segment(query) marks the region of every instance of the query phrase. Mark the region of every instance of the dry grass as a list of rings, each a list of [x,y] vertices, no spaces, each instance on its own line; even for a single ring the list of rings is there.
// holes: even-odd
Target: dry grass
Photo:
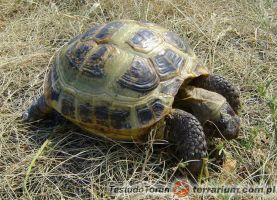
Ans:
[[[276,78],[277,74],[277,4],[272,0],[220,0],[201,0],[143,1],[119,0],[95,2],[88,0],[66,0],[62,1],[54,0],[0,0],[0,199],[26,199],[30,196],[34,199],[102,199],[108,195],[106,187],[112,181],[144,181],[166,183],[183,174],[177,168],[176,160],[167,155],[166,151],[153,151],[150,145],[139,146],[128,144],[122,144],[112,141],[103,141],[89,137],[76,127],[68,123],[53,127],[46,121],[36,124],[23,124],[18,118],[35,96],[42,92],[42,83],[50,60],[55,53],[66,41],[97,23],[124,18],[152,21],[175,31],[188,39],[192,47],[209,69],[230,79],[240,88],[243,106],[241,113],[242,126],[240,137],[234,141],[218,141],[217,148],[223,149],[228,156],[227,160],[236,161],[235,171],[227,170],[228,166],[219,172],[214,172],[210,168],[210,177],[203,183],[244,185],[265,184],[277,184],[276,143],[274,139],[274,130],[276,133],[276,102],[273,98],[277,90]],[[37,154],[45,141],[48,142],[40,155]],[[228,199],[228,195],[221,195],[219,199]],[[31,161],[36,161],[31,169]]]

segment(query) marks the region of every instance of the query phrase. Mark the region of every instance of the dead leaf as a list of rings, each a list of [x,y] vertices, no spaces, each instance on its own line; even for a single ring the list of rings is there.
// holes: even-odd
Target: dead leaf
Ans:
[[[224,161],[223,166],[223,170],[230,173],[234,173],[236,169],[237,163],[237,161],[233,159],[228,158]]]

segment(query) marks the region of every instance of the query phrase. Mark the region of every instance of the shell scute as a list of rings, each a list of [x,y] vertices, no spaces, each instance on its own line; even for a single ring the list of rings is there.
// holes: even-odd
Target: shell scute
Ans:
[[[110,114],[111,126],[116,129],[130,129],[131,127],[130,121],[129,119],[130,115],[130,111],[120,110],[112,110]]]
[[[160,118],[161,117],[163,112],[165,108],[165,107],[162,102],[158,99],[154,100],[151,104],[151,106],[156,118]]]
[[[161,43],[161,39],[157,34],[150,30],[146,29],[142,29],[135,33],[133,37],[128,41],[129,45],[133,47],[135,49],[142,52],[149,52]]]
[[[125,87],[138,92],[148,92],[154,89],[158,86],[159,82],[159,79],[155,71],[148,61],[147,59],[136,57],[133,61],[131,65],[131,68],[125,73],[123,75],[118,81],[121,86]]]
[[[93,38],[95,34],[100,28],[102,26],[99,25],[97,25],[91,28],[86,32],[82,35],[81,40],[89,40],[93,39]]]
[[[70,118],[73,119],[75,118],[75,100],[74,96],[73,96],[69,94],[63,94],[61,102],[61,113],[65,116]]]
[[[177,74],[184,64],[184,60],[185,61],[183,57],[177,54],[177,53],[170,49],[167,49],[160,54],[156,56],[155,56],[153,60],[156,67],[162,80],[167,79],[173,76],[177,75]]]
[[[178,77],[175,78],[166,82],[161,85],[160,93],[161,91],[161,93],[169,95],[174,96],[176,95],[179,89],[183,82],[183,79],[182,79]]]
[[[106,61],[109,56],[110,53],[108,48],[104,45],[105,46],[100,46],[93,54],[89,56],[85,62],[82,67],[82,71],[83,71],[92,77],[96,77],[100,78],[104,76],[104,66]]]
[[[76,43],[71,47],[67,50],[66,55],[70,62],[72,67],[77,69],[81,67],[84,61],[86,56],[91,49],[95,46],[96,46],[96,43],[92,41],[86,41],[84,42],[80,42]]]
[[[171,32],[167,32],[163,34],[165,39],[165,41],[174,46],[182,51],[187,53],[189,49],[189,45],[183,40],[175,33]]]
[[[137,116],[139,120],[140,124],[144,125],[149,124],[149,122],[153,120],[153,116],[154,117],[152,112],[150,108],[147,106],[143,107],[140,107],[136,109],[137,113]]]
[[[79,105],[79,115],[82,122],[87,123],[91,123],[93,118],[93,111],[94,113],[93,107],[90,103],[87,103]]]
[[[95,36],[95,40],[99,42],[102,42],[110,38],[111,38],[112,35],[119,29],[124,25],[124,23],[119,21],[115,21],[111,22],[107,24],[102,28],[101,29]]]
[[[95,106],[95,110],[94,114],[96,118],[96,123],[100,125],[104,125],[108,126],[109,110],[107,106],[97,106],[96,108]]]

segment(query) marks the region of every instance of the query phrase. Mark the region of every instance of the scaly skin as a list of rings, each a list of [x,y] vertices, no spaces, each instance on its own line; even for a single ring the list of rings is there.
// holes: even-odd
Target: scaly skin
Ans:
[[[44,96],[40,96],[37,100],[35,100],[29,108],[23,113],[22,117],[23,121],[29,122],[34,121],[45,118],[48,115],[54,110],[46,104],[45,98]]]
[[[180,109],[184,110],[190,113],[197,118],[202,125],[207,136],[212,137],[218,137],[228,139],[228,140],[236,138],[238,135],[240,125],[240,121],[238,116],[237,116],[232,108],[225,98],[220,94],[201,88],[193,86],[187,86],[180,89],[180,94],[177,96],[173,106]]]
[[[218,75],[210,75],[208,76],[201,76],[191,81],[190,84],[191,85],[198,87],[215,92],[219,93],[220,94],[226,98],[228,102],[237,114],[240,107],[239,92],[237,88],[223,77]]]
[[[240,123],[239,117],[236,115],[231,107],[228,102],[225,102],[221,108],[219,112],[220,112],[220,118],[212,122],[210,121],[205,121],[207,122],[203,125],[205,133],[210,137],[216,137],[223,138],[229,140],[237,138],[239,133]]]
[[[182,110],[177,109],[173,109],[171,114],[166,120],[166,131],[165,136],[168,141],[173,144],[172,148],[178,157],[184,161],[189,161],[187,169],[194,175],[198,175],[201,169],[203,163],[202,159],[207,156],[207,146],[203,129],[200,123],[193,115]]]

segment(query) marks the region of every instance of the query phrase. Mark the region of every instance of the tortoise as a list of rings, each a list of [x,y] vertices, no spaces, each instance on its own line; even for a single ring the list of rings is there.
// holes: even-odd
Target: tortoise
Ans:
[[[204,159],[207,155],[207,148],[206,137],[219,137],[232,140],[238,136],[240,122],[237,113],[240,106],[238,89],[221,76],[210,74],[207,68],[201,64],[187,42],[181,38],[175,33],[153,23],[130,20],[119,20],[95,26],[74,38],[62,47],[52,64],[51,69],[44,83],[44,92],[23,114],[23,119],[28,122],[48,117],[50,113],[57,112],[67,119],[93,135],[118,140],[139,142],[146,141],[153,132],[152,130],[156,130],[153,138],[157,140],[162,139],[168,141],[177,156],[184,161],[188,161],[188,169],[194,174],[199,173]]]

